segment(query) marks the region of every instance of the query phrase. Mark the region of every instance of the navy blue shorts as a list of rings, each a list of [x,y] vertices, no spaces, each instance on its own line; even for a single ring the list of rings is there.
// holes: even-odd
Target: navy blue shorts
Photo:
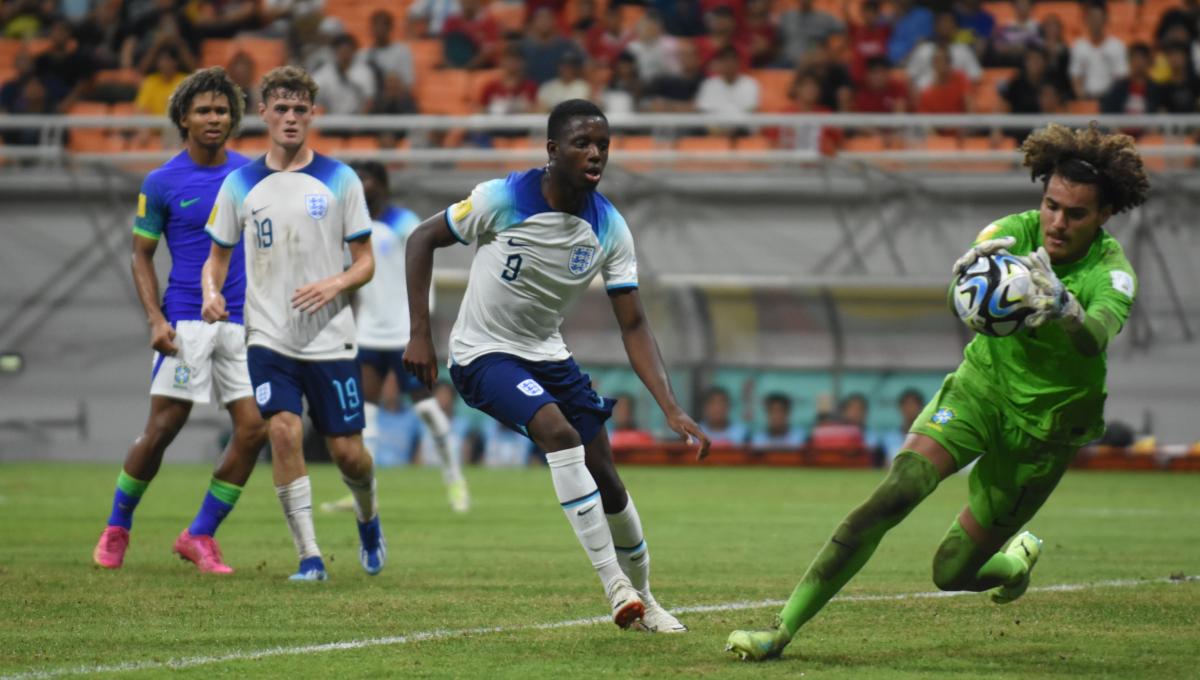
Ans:
[[[302,396],[308,399],[311,417],[318,432],[324,435],[344,435],[360,432],[364,427],[363,404],[360,388],[361,380],[358,365],[353,359],[310,361],[291,358],[261,346],[250,346],[247,355],[249,372],[257,405],[265,418],[282,411],[303,415]]]
[[[379,374],[382,379],[386,379],[389,372],[395,373],[401,392],[408,393],[426,389],[419,379],[404,368],[402,360],[404,348],[396,349],[371,349],[360,346],[356,359],[360,366],[370,366]]]
[[[611,416],[614,400],[602,397],[592,389],[589,376],[582,373],[573,358],[555,362],[532,362],[509,354],[493,353],[479,357],[466,366],[453,365],[449,371],[455,387],[468,405],[486,413],[501,423],[527,436],[526,426],[540,408],[549,403],[556,403],[586,445],[594,439]]]

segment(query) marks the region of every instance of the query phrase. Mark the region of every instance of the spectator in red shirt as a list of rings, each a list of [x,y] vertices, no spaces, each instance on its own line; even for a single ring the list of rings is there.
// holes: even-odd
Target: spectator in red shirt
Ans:
[[[605,13],[602,20],[591,26],[585,35],[584,46],[591,59],[603,65],[612,65],[631,40],[633,36],[624,31],[620,5],[610,4]]]
[[[965,74],[952,68],[947,47],[943,45],[936,45],[932,56],[933,82],[919,93],[917,104],[917,113],[967,113],[973,111],[973,103],[970,92],[970,83]]]
[[[526,75],[525,60],[520,50],[515,48],[510,48],[504,52],[500,60],[500,75],[485,85],[482,91],[480,103],[484,112],[493,115],[503,115],[527,113],[536,110],[537,85]]]
[[[460,0],[461,11],[447,18],[442,31],[445,61],[448,66],[460,68],[486,68],[495,65],[501,43],[501,30],[499,24],[482,6],[481,0]]]
[[[886,66],[887,45],[893,30],[889,18],[882,14],[878,0],[866,0],[860,5],[860,22],[850,21],[848,25],[848,34],[851,53],[851,73],[855,83],[862,83],[867,76],[868,62],[875,57],[884,57]],[[848,4],[844,15],[850,16]]]
[[[615,396],[615,403],[612,414],[610,440],[613,447],[631,447],[652,445],[657,441],[653,435],[636,424],[635,405],[632,395],[625,393],[620,393]]]
[[[711,69],[710,63],[716,55],[726,47],[732,47],[738,54],[742,70],[748,70],[750,66],[747,44],[738,36],[736,20],[732,11],[729,7],[722,5],[715,7],[706,14],[706,20],[710,34],[697,38],[696,42],[702,63],[706,71]]]
[[[841,143],[843,136],[840,129],[809,124],[800,124],[780,129],[778,143],[783,147],[801,149],[817,149],[824,155],[833,155]],[[787,110],[790,113],[830,113],[831,109],[822,102],[821,81],[816,72],[801,70],[792,84],[789,94],[790,103]]]
[[[748,46],[750,63],[753,68],[767,68],[775,65],[779,58],[780,37],[778,28],[775,23],[772,14],[772,5],[771,0],[749,0],[746,9],[746,28],[745,33]]]
[[[905,113],[909,107],[907,87],[891,77],[888,62],[885,56],[880,55],[868,59],[866,66],[866,75],[862,83],[855,93],[854,104],[854,111],[861,113]]]

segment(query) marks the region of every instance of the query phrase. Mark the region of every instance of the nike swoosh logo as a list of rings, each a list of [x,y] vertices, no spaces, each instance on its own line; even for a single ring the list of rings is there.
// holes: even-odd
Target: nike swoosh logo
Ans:
[[[508,245],[515,247],[528,247],[532,245],[531,243],[523,241],[519,241],[511,237],[508,241]]]
[[[180,208],[186,208],[200,200],[199,198],[194,198],[189,200],[180,200]]]
[[[593,510],[596,506],[589,506],[588,508],[581,510],[577,512],[577,516],[582,516],[588,513]]]
[[[252,215],[256,215],[263,210],[264,210],[269,206],[264,206],[258,209],[252,209]]]
[[[356,418],[357,418],[357,414],[353,414],[355,415],[344,415],[343,418],[344,422],[348,423],[352,421]]]

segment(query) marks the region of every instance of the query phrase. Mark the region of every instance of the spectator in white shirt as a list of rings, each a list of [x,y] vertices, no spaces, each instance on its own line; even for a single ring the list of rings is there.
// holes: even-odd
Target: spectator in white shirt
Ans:
[[[333,41],[334,59],[312,75],[319,87],[316,104],[323,107],[328,114],[363,114],[369,112],[375,95],[375,78],[368,66],[353,64],[358,42],[352,35],[341,35]]]
[[[404,42],[391,40],[394,27],[394,18],[390,10],[378,9],[371,14],[370,21],[372,44],[360,50],[355,57],[355,66],[364,65],[370,68],[374,73],[377,85],[381,89],[382,83],[389,76],[398,76],[409,91],[415,86],[415,73],[412,53]]]
[[[412,20],[424,23],[424,34],[431,36],[441,36],[446,20],[451,16],[462,13],[458,0],[417,0],[409,7],[407,16]]]
[[[952,69],[962,72],[971,83],[978,82],[982,74],[982,70],[972,47],[966,44],[953,42],[958,29],[954,13],[947,11],[937,12],[935,19],[933,39],[921,43],[910,55],[906,70],[915,91],[919,92],[933,83],[935,79],[933,60],[936,47],[946,47]]]
[[[707,113],[732,114],[752,113],[759,108],[759,83],[753,78],[740,72],[740,58],[735,48],[727,46],[716,53],[712,61],[713,74],[703,82],[697,95],[696,106],[699,111]]]
[[[1102,5],[1090,5],[1087,10],[1086,21],[1087,34],[1076,40],[1071,49],[1069,72],[1077,98],[1095,99],[1104,95],[1114,83],[1128,74],[1127,49],[1123,42],[1115,37],[1107,34],[1106,28],[1107,18],[1106,8]]]
[[[626,50],[632,54],[637,61],[638,72],[643,80],[649,82],[661,75],[679,75],[681,69],[678,54],[678,38],[665,34],[661,18],[655,10],[651,9],[637,22],[636,38],[627,45]]]
[[[537,97],[539,107],[544,111],[549,111],[560,102],[572,99],[591,99],[591,85],[582,77],[583,67],[583,60],[580,54],[576,52],[570,52],[563,57],[559,63],[558,70],[558,77],[544,83],[539,87]]]

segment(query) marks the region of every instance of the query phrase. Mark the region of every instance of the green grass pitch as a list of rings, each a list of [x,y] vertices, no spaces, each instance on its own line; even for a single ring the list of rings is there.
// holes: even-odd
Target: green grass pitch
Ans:
[[[90,554],[108,513],[117,465],[29,464],[0,466],[0,676],[98,671],[109,677],[367,677],[560,678],[602,676],[626,678],[795,677],[816,678],[1194,678],[1200,675],[1200,581],[1169,582],[1170,575],[1200,575],[1200,475],[1071,472],[1030,528],[1047,542],[1033,586],[1127,581],[1066,591],[1032,591],[1016,604],[997,608],[975,593],[957,597],[836,600],[802,632],[781,661],[757,665],[739,663],[721,650],[730,629],[769,624],[778,606],[699,612],[681,616],[692,631],[676,637],[621,632],[609,623],[535,627],[607,614],[600,586],[556,504],[546,470],[468,470],[475,508],[463,518],[448,511],[436,469],[390,469],[379,475],[383,524],[390,548],[384,573],[368,578],[357,563],[357,537],[351,515],[317,515],[317,531],[332,574],[328,583],[287,583],[296,557],[264,465],[218,535],[233,577],[202,577],[170,553],[171,542],[197,509],[210,471],[204,466],[166,465],[139,507],[125,567],[116,573],[92,567]],[[622,472],[643,517],[652,556],[653,591],[668,608],[785,598],[833,526],[881,477],[878,471],[629,468]],[[934,548],[965,500],[965,476],[953,477],[888,538],[844,595],[891,596],[931,592],[930,565]],[[312,470],[315,501],[332,500],[345,492],[334,469],[324,466]],[[315,645],[381,638],[393,640],[338,650]],[[166,664],[191,659],[175,671]]]

